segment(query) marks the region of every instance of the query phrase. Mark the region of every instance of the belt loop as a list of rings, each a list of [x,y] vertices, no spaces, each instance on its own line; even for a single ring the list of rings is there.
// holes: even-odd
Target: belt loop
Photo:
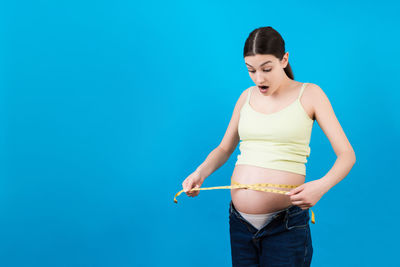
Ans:
[[[285,224],[287,220],[289,215],[289,208],[285,210],[285,215],[284,220]]]
[[[283,222],[285,226],[286,230],[288,227],[289,209],[286,209],[285,214],[284,221]]]

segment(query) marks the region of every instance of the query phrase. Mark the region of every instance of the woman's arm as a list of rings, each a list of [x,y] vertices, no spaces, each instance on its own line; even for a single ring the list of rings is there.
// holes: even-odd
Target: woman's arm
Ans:
[[[293,205],[296,205],[303,209],[309,208],[315,205],[325,193],[347,176],[356,161],[355,153],[335,115],[332,107],[327,97],[320,87],[314,84],[311,84],[307,87],[310,91],[310,95],[312,95],[312,100],[316,121],[317,119],[319,125],[328,138],[333,148],[337,158],[333,166],[326,175],[321,178],[303,184],[291,190],[286,194],[290,195],[290,199]]]
[[[202,181],[203,181],[216,170],[224,164],[229,158],[231,154],[227,151],[226,151],[219,146],[213,150],[207,157],[205,160],[196,170],[200,176]]]
[[[324,187],[324,192],[328,191],[345,177],[347,176],[355,163],[356,159],[355,153],[342,128],[335,114],[331,104],[328,98],[321,88],[318,85],[312,84],[312,94],[315,117],[319,125],[329,140],[335,153],[337,158],[332,168],[320,179]]]
[[[245,102],[249,88],[248,88],[242,92],[235,105],[229,124],[225,133],[218,147],[211,152],[206,159],[196,170],[200,175],[203,181],[216,170],[224,164],[229,158],[236,148],[240,140],[238,133],[238,124],[240,116],[240,111]]]
[[[324,189],[324,193],[328,192],[331,188],[341,181],[344,177],[346,177],[352,168],[356,161],[354,152],[347,152],[339,155],[336,160],[333,166],[320,180],[323,181]]]

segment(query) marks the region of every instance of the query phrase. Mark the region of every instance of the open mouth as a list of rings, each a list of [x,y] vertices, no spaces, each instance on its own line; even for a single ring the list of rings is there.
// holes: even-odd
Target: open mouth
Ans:
[[[269,86],[258,86],[259,88],[262,92],[266,92],[268,90]]]

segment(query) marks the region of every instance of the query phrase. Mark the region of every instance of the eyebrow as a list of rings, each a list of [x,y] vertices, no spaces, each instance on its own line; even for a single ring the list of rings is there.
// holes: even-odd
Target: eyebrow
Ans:
[[[260,67],[268,63],[272,63],[272,61],[270,60],[268,61],[267,61],[261,64]],[[251,67],[252,67],[250,64],[246,63],[245,64],[247,65]]]

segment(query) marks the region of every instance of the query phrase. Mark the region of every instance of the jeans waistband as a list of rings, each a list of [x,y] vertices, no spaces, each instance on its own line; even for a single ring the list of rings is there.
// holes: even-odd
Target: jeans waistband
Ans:
[[[291,205],[287,207],[274,213],[273,217],[275,218],[281,214],[287,214],[287,216],[292,216],[299,213],[300,212],[305,212],[299,206],[293,205]],[[230,210],[231,214],[232,212],[240,216],[241,216],[234,206],[234,205],[231,199],[230,204]]]

